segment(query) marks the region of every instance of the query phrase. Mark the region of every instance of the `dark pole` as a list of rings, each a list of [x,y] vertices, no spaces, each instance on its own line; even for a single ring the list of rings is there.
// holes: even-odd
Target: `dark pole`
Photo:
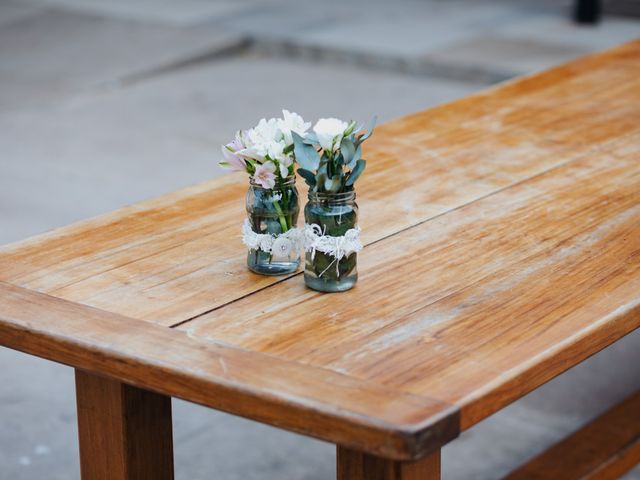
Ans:
[[[601,0],[576,0],[575,5],[574,17],[576,22],[586,24],[596,24],[600,19],[602,7]]]

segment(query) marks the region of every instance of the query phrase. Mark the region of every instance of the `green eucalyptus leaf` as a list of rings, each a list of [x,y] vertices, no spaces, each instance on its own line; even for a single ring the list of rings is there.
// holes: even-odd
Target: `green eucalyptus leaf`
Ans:
[[[324,189],[325,181],[327,177],[326,173],[322,172],[318,172],[320,173],[317,173],[315,178],[316,180],[316,190],[319,191],[323,191]]]
[[[352,186],[364,170],[366,165],[366,161],[360,158],[356,163],[354,168],[349,175],[345,183],[345,186]]]
[[[344,164],[348,164],[351,163],[354,154],[356,150],[356,147],[352,140],[344,138],[341,143],[340,151],[344,159]]]
[[[303,139],[304,144],[317,145],[319,142],[317,136],[314,132],[309,132],[307,133],[306,133]]]
[[[377,121],[377,116],[374,116],[371,121],[369,127],[368,131],[359,138],[360,142],[364,141],[365,140],[370,137],[373,132],[375,126]]]
[[[334,175],[334,176],[329,178],[329,177],[325,179],[324,185],[325,191],[335,193],[339,191],[342,183],[341,179],[341,175]]]
[[[305,169],[299,168],[297,172],[305,181],[310,187],[314,187],[316,184],[316,178],[313,172],[310,171]]]
[[[308,170],[315,170],[318,168],[320,161],[320,156],[313,146],[303,143],[302,137],[295,132],[292,132],[292,137],[294,141],[294,151],[295,159],[302,168]]]
[[[354,169],[358,160],[360,160],[362,151],[361,146],[360,147],[359,143],[352,157],[350,162],[346,165],[350,170]]]
[[[327,176],[330,178],[336,173],[335,170],[335,165],[334,161],[328,161],[326,164],[326,165]]]

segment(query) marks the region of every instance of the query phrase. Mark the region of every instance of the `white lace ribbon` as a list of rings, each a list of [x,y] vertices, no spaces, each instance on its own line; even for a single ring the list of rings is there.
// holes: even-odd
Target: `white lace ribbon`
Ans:
[[[242,231],[243,242],[249,249],[261,250],[277,257],[287,257],[290,253],[303,250],[310,252],[313,260],[317,251],[333,257],[334,261],[329,266],[335,264],[337,273],[339,274],[338,261],[354,252],[360,252],[363,248],[360,238],[360,227],[350,229],[342,236],[335,236],[325,235],[321,227],[317,224],[305,224],[304,228],[293,228],[281,234],[263,234],[253,231],[249,220],[245,219]]]
[[[360,240],[360,229],[357,227],[349,230],[342,236],[335,236],[325,235],[321,227],[316,224],[305,224],[304,231],[304,250],[312,252],[312,259],[317,251],[332,256],[338,260],[355,252],[361,251],[363,247]]]
[[[319,274],[320,278],[326,272],[331,265],[335,263],[336,269],[336,273],[339,277],[339,262],[343,257],[348,256],[352,253],[361,251],[363,247],[360,238],[360,231],[359,227],[350,229],[342,236],[335,236],[325,235],[321,227],[316,224],[305,224],[304,231],[304,250],[311,253],[311,258],[314,259],[316,252],[319,251],[327,255],[334,257],[334,259],[324,271]]]
[[[244,244],[250,249],[261,250],[277,257],[286,257],[293,252],[299,252],[304,246],[304,233],[303,229],[297,228],[293,228],[281,234],[263,234],[253,231],[249,220],[245,219],[242,230],[242,239]]]

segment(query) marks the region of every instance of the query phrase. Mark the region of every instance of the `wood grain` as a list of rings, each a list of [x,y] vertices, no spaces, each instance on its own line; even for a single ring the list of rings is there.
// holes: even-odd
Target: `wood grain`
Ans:
[[[86,480],[173,480],[173,454],[171,401],[170,397],[139,389],[119,382],[76,370],[76,386],[81,475]]]
[[[399,462],[369,455],[365,453],[338,446],[337,451],[337,480],[440,480],[440,451],[434,452],[422,459],[414,462]]]
[[[519,80],[441,107],[402,118],[379,127],[364,151],[369,161],[366,175],[359,181],[358,196],[364,243],[369,244],[572,160],[637,130],[639,114],[640,42],[634,42],[606,53],[585,58],[542,74]],[[132,317],[172,326],[279,281],[249,273],[245,266],[245,250],[239,238],[247,180],[244,175],[232,175],[0,249],[0,280]]]
[[[640,462],[640,392],[631,396],[567,438],[531,460],[508,476],[504,480],[612,480],[617,479]]]
[[[247,178],[233,175],[139,204],[0,249],[0,344],[63,363],[137,387],[180,398],[337,443],[350,450],[397,460],[414,460],[437,449],[465,429],[640,326],[640,40],[380,127],[365,152],[370,165],[358,188],[366,247],[359,259],[360,282],[352,291],[329,296],[305,289],[299,276],[277,279],[257,276],[245,270],[245,249],[237,239]]]
[[[310,365],[327,368],[404,391],[432,397],[460,407],[463,430],[640,326],[640,134],[604,147],[590,155],[367,247],[359,265],[360,283],[351,291],[329,297],[305,288],[297,279],[290,279],[178,327],[194,337],[216,339],[243,348]]]
[[[94,373],[107,376],[136,387],[179,398],[378,455],[401,460],[416,459],[457,436],[459,421],[456,408],[428,398],[399,392],[335,372],[284,361],[265,355],[190,337],[183,332],[77,304],[0,282],[0,340],[5,346]]]

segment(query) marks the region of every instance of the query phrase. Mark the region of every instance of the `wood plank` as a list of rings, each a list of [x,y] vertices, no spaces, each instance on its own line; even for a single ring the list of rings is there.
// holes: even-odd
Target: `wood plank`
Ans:
[[[440,480],[440,451],[434,452],[422,459],[414,462],[400,462],[373,456],[365,453],[338,446],[337,451],[337,480]]]
[[[360,258],[360,282],[353,290],[329,297],[305,288],[298,279],[287,280],[178,327],[194,338],[212,339],[292,361],[327,368],[415,394],[427,395],[461,408],[461,429],[467,428],[640,326],[640,135],[632,135],[600,151],[367,247]]]
[[[243,247],[229,241],[237,227],[244,185],[236,177],[219,180],[4,248],[0,254],[0,279],[105,309],[96,309],[0,282],[0,343],[165,395],[171,395],[341,444],[346,448],[397,460],[416,459],[433,451],[476,422],[631,331],[640,325],[640,219],[639,64],[640,42],[633,43],[382,127],[367,151],[372,167],[361,185],[366,247],[361,264],[361,281],[354,290],[329,297],[305,290],[298,278],[275,282],[245,272]],[[202,316],[174,331],[136,318],[171,326],[195,316]],[[398,182],[389,186],[389,171]]]
[[[600,146],[638,130],[640,102],[640,41],[601,54],[591,56],[536,76],[519,80],[425,112],[421,112],[381,126],[366,147],[365,155],[370,159],[367,171],[358,185],[364,241],[369,244],[577,158]],[[252,275],[245,267],[245,249],[237,239],[242,216],[246,178],[232,175],[0,249],[0,280],[118,313],[170,326],[218,307],[280,280]],[[392,171],[393,185],[388,182]]]
[[[506,480],[556,480],[617,479],[640,462],[640,391],[597,418],[581,429],[531,460],[506,477]]]
[[[169,480],[173,479],[173,455],[171,401],[170,397],[150,392],[112,380],[76,370],[76,385],[81,475],[85,480],[137,480],[142,479]]]
[[[216,342],[203,341],[189,337],[186,333],[74,303],[0,282],[0,342],[6,346],[93,373],[107,376],[136,387],[179,398],[381,456],[405,460],[416,459],[456,437],[459,421],[457,409],[429,398],[396,391],[325,369],[311,367],[232,347]]]

